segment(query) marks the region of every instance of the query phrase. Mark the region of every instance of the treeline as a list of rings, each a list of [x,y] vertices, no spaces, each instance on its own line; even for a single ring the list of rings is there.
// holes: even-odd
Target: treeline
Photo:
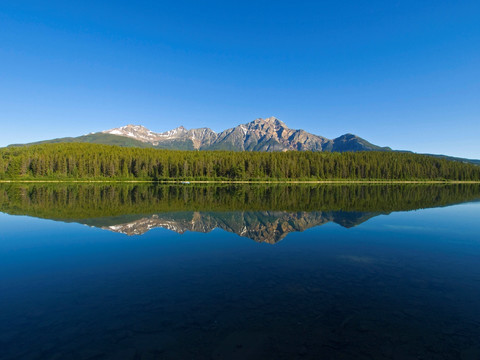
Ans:
[[[0,149],[0,179],[116,179],[132,180],[136,179],[149,180],[195,179],[200,180],[265,180],[269,179],[314,180],[338,179],[425,180],[480,180],[480,166],[417,154],[393,152],[357,152],[338,153],[316,152],[271,152],[185,151],[163,150],[119,147],[106,145],[74,143],[37,145],[25,147],[11,147]]]
[[[371,185],[255,185],[251,184],[223,185],[197,185],[193,186],[142,184],[137,185],[127,184],[116,185],[94,184],[52,184],[48,185],[36,184],[2,184],[0,188],[0,212],[68,221],[78,221],[82,219],[102,219],[130,215],[140,215],[167,212],[206,211],[286,211],[290,212],[341,211],[384,213],[450,205],[467,201],[480,200],[480,184],[431,184],[413,185],[409,184]]]

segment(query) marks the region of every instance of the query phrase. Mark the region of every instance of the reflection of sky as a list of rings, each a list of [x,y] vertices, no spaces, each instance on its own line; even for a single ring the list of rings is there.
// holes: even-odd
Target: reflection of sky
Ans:
[[[460,231],[463,236],[470,236],[475,234],[478,230],[478,220],[480,213],[480,203],[468,203],[452,206],[393,213],[388,216],[382,216],[370,220],[361,227],[364,231],[385,231],[386,228],[388,232],[422,233],[427,232],[433,234],[456,236]]]
[[[60,349],[68,338],[72,347],[85,348],[83,341],[92,345],[100,338],[104,344],[111,342],[112,324],[126,331],[152,323],[166,332],[177,331],[182,345],[199,336],[212,336],[212,342],[241,326],[250,331],[252,318],[269,333],[299,325],[301,344],[311,331],[302,324],[309,321],[325,327],[323,334],[358,324],[362,317],[372,319],[367,336],[374,341],[386,331],[402,331],[402,339],[414,340],[418,337],[401,327],[406,323],[412,328],[423,326],[422,335],[441,331],[443,324],[453,322],[461,334],[478,339],[477,333],[466,325],[480,320],[478,297],[480,285],[480,251],[478,215],[480,204],[395,213],[376,217],[356,227],[348,228],[332,223],[293,233],[275,245],[261,243],[218,229],[208,233],[187,232],[183,235],[159,228],[134,237],[77,224],[0,214],[0,328],[0,332],[21,334],[7,345],[27,343],[39,353],[47,341]],[[239,326],[236,315],[249,320]],[[134,334],[135,342],[146,334]],[[111,347],[116,350],[120,343],[112,342]],[[219,328],[209,333],[212,323]],[[269,322],[281,318],[281,324]],[[310,314],[320,314],[322,321]],[[191,322],[198,315],[198,325]]]
[[[301,232],[291,233],[287,238],[275,245],[263,244],[220,230],[215,230],[208,234],[189,232],[182,235],[163,229],[154,229],[141,236],[131,237],[79,224],[58,222],[21,216],[0,215],[0,288],[11,286],[17,280],[57,278],[70,276],[143,271],[176,268],[180,266],[227,266],[228,262],[257,261],[267,264],[274,260],[318,257],[318,262],[332,259],[365,265],[390,263],[397,257],[413,258],[417,261],[443,261],[451,254],[456,254],[458,261],[463,256],[480,256],[480,245],[478,241],[480,204],[476,203],[448,207],[396,213],[376,217],[358,226],[348,229],[331,223]]]

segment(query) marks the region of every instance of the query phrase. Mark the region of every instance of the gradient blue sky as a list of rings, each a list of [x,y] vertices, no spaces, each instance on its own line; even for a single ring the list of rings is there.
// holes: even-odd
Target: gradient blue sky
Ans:
[[[26,1],[16,0],[0,2],[0,145],[66,136],[75,136],[132,123],[141,124],[155,131],[164,131],[180,125],[190,128],[207,126],[217,131],[262,117],[276,116],[292,128],[299,128],[331,138],[351,131],[374,143],[395,148],[475,158],[480,157],[480,1],[278,1]]]

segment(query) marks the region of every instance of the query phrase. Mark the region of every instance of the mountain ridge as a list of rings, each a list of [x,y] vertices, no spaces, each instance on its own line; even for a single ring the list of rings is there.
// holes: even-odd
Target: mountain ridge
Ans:
[[[131,124],[117,128],[102,131],[101,133],[126,137],[141,141],[160,148],[176,148],[196,150],[223,150],[246,151],[283,151],[296,150],[301,151],[305,150],[314,151],[367,151],[371,150],[382,151],[390,151],[390,148],[377,146],[353,134],[346,134],[332,140],[319,135],[312,134],[302,129],[291,129],[282,121],[274,117],[264,119],[258,118],[248,123],[224,130],[218,133],[206,127],[189,130],[182,126],[160,133],[156,133],[141,125],[135,125]]]
[[[158,133],[151,130],[142,125],[136,125],[130,124],[123,126],[76,137],[69,137],[46,140],[25,144],[13,144],[8,146],[17,146],[67,142],[83,142],[132,147],[149,147],[161,149],[182,150],[219,150],[242,151],[264,151],[268,152],[277,151],[336,151],[340,152],[351,151],[391,151],[390,147],[383,147],[373,144],[355,134],[345,134],[333,139],[310,133],[302,129],[291,129],[282,121],[274,117],[264,119],[258,118],[248,123],[242,124],[222,131],[218,133],[207,127],[186,129],[183,125],[167,131]]]

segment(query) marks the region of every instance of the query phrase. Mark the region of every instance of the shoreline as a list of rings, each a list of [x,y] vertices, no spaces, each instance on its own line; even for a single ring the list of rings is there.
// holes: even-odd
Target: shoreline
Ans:
[[[19,180],[15,179],[13,180],[0,180],[0,184],[17,183],[116,183],[120,184],[135,183],[168,184],[188,185],[197,184],[480,184],[480,181],[445,180],[290,180],[232,180],[164,180],[160,181],[152,180]]]

